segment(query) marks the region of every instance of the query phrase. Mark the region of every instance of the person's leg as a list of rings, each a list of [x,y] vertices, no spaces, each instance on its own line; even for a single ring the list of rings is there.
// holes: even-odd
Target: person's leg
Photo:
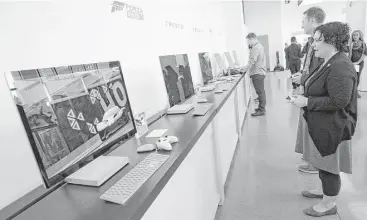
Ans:
[[[297,72],[296,67],[297,69],[297,65],[294,61],[290,61],[289,63],[289,67],[290,69],[291,75],[295,74]],[[292,82],[293,89],[296,89],[296,83],[294,83]]]
[[[307,214],[313,216],[319,216],[336,214],[337,213],[336,202],[337,197],[340,191],[341,185],[341,179],[339,174],[335,174],[327,172],[328,171],[319,170],[319,177],[322,183],[323,195],[324,193],[323,198],[321,202],[319,204],[315,205],[312,207],[305,210],[303,211]]]
[[[300,72],[301,68],[301,61],[300,59],[297,63],[296,68],[296,73]],[[296,82],[296,87],[297,89],[300,85],[301,84],[297,84]]]
[[[258,111],[256,112],[265,113],[266,99],[265,91],[264,86],[264,81],[265,77],[264,75],[260,75],[256,74],[256,75],[251,76],[254,87],[259,99]]]
[[[360,81],[360,76],[364,66],[364,62],[362,61],[359,65],[359,72],[357,72],[357,87],[359,85]]]

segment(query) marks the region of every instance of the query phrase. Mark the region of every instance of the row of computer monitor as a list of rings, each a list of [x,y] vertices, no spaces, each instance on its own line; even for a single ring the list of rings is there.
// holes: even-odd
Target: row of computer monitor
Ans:
[[[136,134],[136,129],[123,75],[119,61],[107,62],[55,67],[16,71],[12,71],[7,78],[11,93],[20,115],[45,185],[48,188],[61,182],[66,177],[79,169],[97,157],[113,149]],[[195,93],[187,54],[160,56],[160,61],[170,106],[183,102]],[[199,53],[199,59],[204,85],[214,78],[209,53]],[[238,61],[237,54],[233,52],[234,62],[229,52],[224,54],[228,63],[227,68],[235,65]],[[220,70],[226,69],[224,61],[219,54],[213,54]]]

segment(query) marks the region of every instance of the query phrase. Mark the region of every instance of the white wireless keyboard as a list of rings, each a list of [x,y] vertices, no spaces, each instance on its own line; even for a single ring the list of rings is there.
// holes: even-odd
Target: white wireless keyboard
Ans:
[[[100,196],[100,199],[111,202],[119,204],[124,205],[129,199],[155,172],[159,169],[162,164],[164,164],[169,157],[169,155],[164,155],[155,153],[151,153],[116,183]]]

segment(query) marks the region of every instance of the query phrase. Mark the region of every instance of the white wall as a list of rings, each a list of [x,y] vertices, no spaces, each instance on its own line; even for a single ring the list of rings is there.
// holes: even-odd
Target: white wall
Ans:
[[[242,5],[241,1],[234,1],[224,2],[217,3],[221,9],[223,14],[224,22],[224,26],[226,33],[231,33],[226,35],[227,48],[232,55],[232,50],[236,50],[238,55],[239,61],[241,65],[246,65],[248,61],[248,48],[245,37],[248,33],[247,26],[244,25],[242,9]]]
[[[314,4],[304,5],[298,6],[298,3],[296,1],[292,1],[288,4],[282,3],[282,17],[283,33],[284,39],[283,46],[285,42],[290,43],[290,39],[295,32],[303,32],[301,27],[302,23],[303,14],[309,7],[317,6],[321,8],[325,11],[326,15],[325,22],[335,21],[339,21],[346,22],[346,15],[342,12],[346,5],[345,1],[325,1],[320,3]]]
[[[127,86],[128,93],[134,113],[144,111],[150,116],[168,106],[168,102],[159,60],[160,55],[188,53],[194,84],[202,83],[198,56],[199,52],[221,53],[236,49],[241,59],[245,60],[247,56],[242,38],[234,35],[243,34],[245,29],[239,27],[235,33],[229,33],[237,28],[224,29],[225,25],[229,23],[239,25],[239,10],[232,11],[235,6],[228,6],[231,10],[221,9],[220,5],[203,1],[190,1],[185,3],[152,1],[128,2],[143,7],[145,21],[127,19],[123,12],[111,13],[111,1],[105,0],[83,1],[59,1],[26,3],[22,2],[6,3],[0,3],[0,73],[16,70],[116,60],[120,60]],[[2,180],[0,184],[0,209],[22,196],[42,183],[25,133],[4,77],[0,77],[0,92],[2,100],[1,117],[3,124],[0,134],[0,172]],[[185,31],[165,27],[165,20],[174,21],[185,25]],[[214,33],[196,33],[192,31],[192,27],[207,29],[212,28]]]
[[[245,11],[246,25],[248,28],[248,32],[253,32],[257,35],[268,35],[269,39],[269,62],[271,71],[276,65],[276,51],[279,51],[280,55],[280,63],[283,63],[284,55],[284,45],[282,35],[281,7],[281,1],[253,1],[249,0],[245,2]]]
[[[280,63],[285,66],[284,44],[287,42],[290,43],[290,38],[297,32],[302,33],[301,24],[303,13],[304,11],[313,6],[318,6],[324,9],[327,15],[326,18],[326,22],[331,21],[345,21],[347,16],[343,13],[346,3],[345,1],[325,1],[321,3],[298,6],[297,1],[292,1],[287,5],[283,0],[267,1],[256,0],[258,1],[246,0],[245,4],[246,24],[249,28],[249,32],[254,32],[258,35],[268,34],[269,38],[270,68],[273,69],[276,64],[276,51],[279,51],[280,59]]]
[[[360,30],[365,33],[366,25],[366,2],[364,1],[355,1],[354,3],[353,1],[352,7],[349,7],[349,4],[346,4],[346,20],[350,26],[351,29],[354,30]]]

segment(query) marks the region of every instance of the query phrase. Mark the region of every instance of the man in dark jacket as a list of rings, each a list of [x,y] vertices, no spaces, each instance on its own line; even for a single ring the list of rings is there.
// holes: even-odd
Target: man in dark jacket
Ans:
[[[300,71],[301,63],[301,59],[303,56],[302,52],[301,54],[301,49],[297,43],[296,37],[293,36],[291,39],[291,44],[287,49],[287,55],[288,59],[289,67],[290,70],[292,75]],[[294,82],[291,84],[293,85],[293,89],[295,89],[297,88],[297,84]]]
[[[292,79],[293,82],[299,84],[304,85],[306,80],[315,70],[318,67],[322,64],[323,60],[314,56],[314,50],[312,46],[310,46],[307,51],[302,72],[300,73],[296,73]],[[302,27],[305,33],[312,36],[314,31],[318,26],[322,25],[325,19],[325,12],[321,8],[317,7],[312,7],[304,12],[304,16],[302,22]],[[300,165],[298,169],[302,172],[312,174],[318,174],[318,170],[311,164],[304,165]],[[296,146],[295,152],[303,154],[303,146]],[[303,113],[299,115],[302,117]]]

